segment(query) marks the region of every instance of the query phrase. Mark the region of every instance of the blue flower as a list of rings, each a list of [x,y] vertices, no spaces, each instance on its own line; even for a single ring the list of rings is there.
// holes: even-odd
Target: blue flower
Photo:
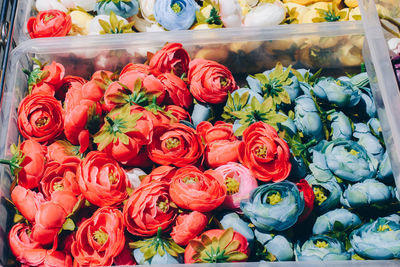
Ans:
[[[257,79],[249,75],[250,76],[247,76],[246,80],[251,90],[258,94],[262,95],[263,94],[262,90],[262,86],[260,81]],[[260,102],[262,102],[261,100]]]
[[[274,259],[275,257],[277,261],[291,261],[294,255],[293,246],[284,236],[280,235],[276,235],[265,233],[255,230],[255,234],[256,238],[264,247],[266,255],[269,259]]]
[[[396,258],[400,258],[400,223],[399,225],[400,216],[395,215],[383,218],[379,218],[375,221],[365,224],[361,227],[353,231],[350,235],[350,242],[356,253],[362,257],[375,260],[383,260]]]
[[[196,11],[200,8],[197,3],[193,0],[156,0],[154,8],[154,13],[156,21],[163,26],[166,30],[187,30],[192,26],[195,21],[196,17]]]
[[[240,206],[244,214],[248,217],[258,230],[265,232],[272,231],[283,231],[289,228],[296,223],[304,208],[304,201],[296,185],[290,182],[280,182],[273,184],[265,184],[258,187],[253,191],[249,199],[241,202]]]
[[[393,178],[393,174],[390,159],[388,154],[387,151],[386,151],[383,156],[378,169],[377,178],[380,181],[386,183],[393,183],[394,179]]]
[[[373,134],[378,136],[382,134],[382,130],[380,122],[377,118],[371,118],[367,123],[367,124],[371,131],[373,131]]]
[[[332,136],[332,140],[341,139],[343,139],[350,140],[352,136],[353,130],[352,123],[350,119],[342,112],[334,112],[333,114],[329,115],[331,122]]]
[[[362,116],[366,116],[372,118],[376,116],[377,115],[377,111],[375,102],[370,88],[362,87],[360,89],[362,93],[361,94],[361,98],[359,103],[357,106],[357,110],[362,112],[361,114]]]
[[[313,235],[325,234],[330,233],[336,231],[342,231],[350,229],[359,226],[362,222],[358,216],[345,209],[335,209],[324,214],[318,217],[313,227]]]
[[[203,121],[207,121],[208,119],[212,117],[212,108],[207,104],[200,104],[198,103],[194,105],[193,111],[191,116],[194,127],[195,126],[196,128],[198,124]]]
[[[316,209],[321,213],[326,212],[338,206],[340,202],[340,198],[342,193],[342,190],[339,184],[333,179],[327,182],[320,182],[311,175],[310,175],[305,178],[308,183],[312,186],[314,192],[315,198],[315,204]]]
[[[369,153],[375,157],[378,161],[381,161],[384,153],[384,149],[377,138],[370,132],[369,126],[363,123],[358,123],[356,124],[355,125],[355,130],[353,134],[353,136],[357,141],[357,143],[364,147],[368,153]]]
[[[220,221],[220,223],[224,229],[227,229],[231,227],[236,231],[242,234],[248,240],[249,244],[252,244],[254,240],[254,234],[252,230],[248,225],[248,223],[243,220],[239,217],[239,215],[234,212],[230,213],[228,213],[224,215]]]
[[[279,129],[282,131],[284,130],[291,136],[295,135],[297,132],[297,128],[294,122],[290,117],[283,113],[281,112],[277,112],[281,115],[285,116],[287,119],[286,121],[279,123],[278,124]]]
[[[294,109],[295,113],[295,117],[294,121],[296,126],[306,137],[315,138],[316,140],[320,140],[324,137],[322,121],[318,113],[317,109],[311,96],[303,95],[296,98],[295,103],[296,104]]]
[[[295,248],[296,260],[301,261],[333,261],[348,260],[350,259],[350,255],[345,249],[342,243],[336,239],[326,236],[322,235],[318,235],[312,237],[308,240],[300,247],[300,243],[297,243]]]
[[[314,92],[317,97],[332,104],[334,104],[340,107],[353,107],[358,104],[361,98],[361,92],[359,88],[355,86],[350,82],[345,81],[337,80],[331,77],[326,78],[325,77],[318,79],[314,86]]]
[[[357,183],[353,185],[349,185],[347,189],[343,193],[341,200],[341,203],[346,207],[350,208],[363,207],[368,206],[372,204],[384,204],[389,203],[395,199],[395,192],[393,188],[382,183],[372,179],[368,179],[363,182]]]
[[[248,88],[240,88],[231,93],[233,98],[234,98],[235,94],[238,94],[239,98],[245,93],[247,92],[249,93],[249,97],[247,103],[245,104],[250,104],[253,97],[254,97],[261,103],[265,102],[264,101],[263,97],[258,93]]]
[[[115,13],[117,15],[124,18],[128,18],[133,16],[137,14],[139,10],[139,5],[138,0],[132,0],[128,1],[124,0],[101,0],[96,3],[96,5],[95,9],[98,15],[110,15],[111,11]]]
[[[302,178],[306,176],[308,170],[307,166],[304,161],[302,157],[296,157],[292,156],[291,158],[290,156],[290,162],[292,165],[292,166],[289,178],[290,177],[294,177],[292,178],[297,179]]]

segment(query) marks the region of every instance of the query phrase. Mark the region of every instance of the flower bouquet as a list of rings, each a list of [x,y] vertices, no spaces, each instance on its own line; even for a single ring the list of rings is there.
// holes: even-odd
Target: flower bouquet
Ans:
[[[70,76],[60,63],[43,64],[36,60],[36,66],[28,75],[28,93],[18,106],[18,129],[25,141],[11,146],[12,158],[0,162],[9,165],[14,178],[9,203],[15,210],[14,223],[8,235],[14,262],[29,266],[99,266],[113,265],[282,261],[386,259],[400,258],[400,229],[399,202],[389,159],[366,72],[340,77],[323,77],[321,70],[314,73],[278,63],[273,69],[236,78],[227,67],[215,61],[198,58],[192,59],[180,43],[169,43],[154,54],[149,53],[145,64],[129,63],[120,71],[98,70],[89,77]]]
[[[35,0],[34,5],[38,14],[27,21],[27,30],[31,38],[53,37],[81,35],[116,34],[121,33],[199,29],[228,28],[246,26],[262,27],[283,24],[341,21],[357,20],[361,18],[357,0],[330,0],[326,1],[310,0],[60,0]]]

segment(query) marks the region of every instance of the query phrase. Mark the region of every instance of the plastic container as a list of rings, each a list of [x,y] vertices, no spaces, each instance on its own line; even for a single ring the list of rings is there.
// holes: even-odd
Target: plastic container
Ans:
[[[218,61],[226,65],[240,81],[241,74],[260,72],[272,67],[279,61],[286,65],[292,65],[296,68],[304,67],[316,70],[323,67],[326,74],[336,76],[359,71],[360,60],[362,51],[370,78],[383,130],[387,148],[390,153],[396,185],[400,186],[400,121],[396,118],[400,112],[400,94],[396,86],[384,40],[380,38],[382,32],[377,21],[374,3],[370,0],[363,0],[364,5],[368,7],[364,14],[365,18],[365,32],[361,22],[347,23],[331,23],[279,26],[262,29],[226,29],[210,31],[185,31],[173,36],[167,32],[163,33],[129,34],[119,38],[96,36],[77,38],[61,38],[49,40],[33,40],[25,42],[13,51],[8,69],[8,76],[0,111],[0,158],[10,158],[9,145],[18,142],[17,113],[18,104],[25,95],[27,87],[27,77],[21,69],[32,69],[33,64],[30,58],[34,56],[43,61],[57,61],[66,66],[66,74],[88,77],[94,70],[103,69],[118,70],[129,62],[143,62],[147,51],[153,51],[162,47],[165,42],[181,42],[192,57],[204,57]],[[4,200],[0,204],[0,264],[5,264],[7,257],[7,233],[11,220],[11,212]],[[8,167],[0,166],[0,196],[9,198],[9,191],[12,178]],[[398,266],[398,261],[339,262],[325,263],[323,266],[350,266],[354,265],[371,266],[377,265]],[[279,263],[285,266],[321,266],[321,263]],[[254,267],[260,265],[268,267],[269,263],[243,263],[236,266]],[[352,52],[357,49],[361,52],[350,61]],[[337,51],[342,51],[343,55],[341,58]],[[365,36],[369,38],[367,43]]]

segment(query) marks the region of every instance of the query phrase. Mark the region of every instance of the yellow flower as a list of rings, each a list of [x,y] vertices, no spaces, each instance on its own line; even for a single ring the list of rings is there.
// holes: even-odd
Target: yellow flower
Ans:
[[[72,11],[70,14],[73,26],[72,25],[72,29],[70,33],[72,35],[88,35],[89,31],[89,24],[92,20],[93,18],[94,17],[87,13],[82,11],[76,10],[77,11]]]
[[[358,7],[358,1],[356,0],[344,0],[345,5],[350,8],[354,8]]]
[[[294,3],[299,4],[305,6],[311,5],[316,3],[323,2],[332,2],[332,0],[284,0],[285,4],[286,2],[289,3]]]

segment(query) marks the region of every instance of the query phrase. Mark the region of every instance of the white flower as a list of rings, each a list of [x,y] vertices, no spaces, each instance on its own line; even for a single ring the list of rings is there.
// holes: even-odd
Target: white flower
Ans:
[[[219,10],[220,10],[219,14],[223,22],[224,26],[228,28],[233,27],[240,27],[242,23],[241,24],[242,19],[241,15],[242,13],[240,5],[237,0],[220,0],[218,1],[219,5]]]
[[[156,32],[165,31],[164,28],[155,22],[150,22],[144,19],[140,18],[136,15],[133,17],[133,21],[135,21],[134,26],[139,32]]]
[[[391,38],[393,39],[388,40],[388,45],[391,52],[395,55],[400,55],[400,38]]]
[[[100,19],[110,23],[110,16],[106,15],[99,15],[92,18],[94,19],[90,21],[89,26],[89,35],[99,35],[102,30],[103,32],[103,29],[100,24],[99,21]],[[123,20],[124,24],[128,24],[128,21],[125,19],[119,16],[116,16],[118,20],[118,21]]]
[[[156,22],[154,15],[154,8],[155,0],[139,0],[139,2],[141,13],[144,19],[145,19],[150,22]]]
[[[66,7],[70,9],[78,7],[80,7],[86,11],[93,11],[95,8],[97,0],[60,0],[62,4]]]
[[[68,12],[68,9],[62,4],[56,0],[37,0],[36,3],[36,8],[39,12],[43,11],[52,10],[57,10],[65,12],[65,13]]]
[[[126,171],[126,173],[127,177],[131,186],[130,187],[134,189],[140,186],[141,182],[140,176],[141,177],[148,175],[142,170],[138,168],[134,168],[128,171]]]
[[[251,9],[249,13],[246,16],[244,20],[244,26],[266,26],[279,25],[285,18],[286,14],[286,10],[284,6],[280,1],[276,1],[274,4],[268,3],[264,3],[257,6]]]

